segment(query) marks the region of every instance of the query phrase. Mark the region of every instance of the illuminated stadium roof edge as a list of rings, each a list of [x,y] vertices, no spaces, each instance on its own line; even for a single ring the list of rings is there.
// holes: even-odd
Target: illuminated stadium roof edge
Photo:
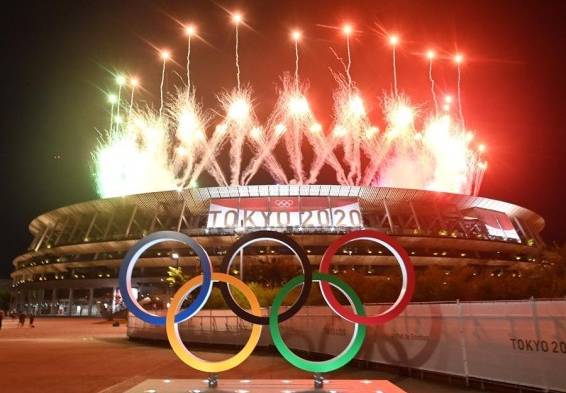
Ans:
[[[483,197],[432,191],[383,187],[348,186],[338,185],[252,185],[244,186],[190,188],[179,191],[164,191],[101,199],[78,203],[53,210],[36,217],[29,225],[29,230],[35,234],[41,227],[54,224],[60,217],[76,214],[87,214],[97,212],[110,212],[120,207],[134,205],[144,209],[153,210],[158,208],[164,203],[184,203],[193,214],[206,214],[208,210],[208,204],[211,199],[222,198],[229,198],[299,196],[351,197],[359,199],[361,208],[365,210],[385,201],[392,205],[399,202],[429,202],[455,205],[458,209],[481,208],[504,213],[511,218],[515,217],[529,222],[533,229],[539,232],[544,228],[544,219],[533,211],[511,203]]]

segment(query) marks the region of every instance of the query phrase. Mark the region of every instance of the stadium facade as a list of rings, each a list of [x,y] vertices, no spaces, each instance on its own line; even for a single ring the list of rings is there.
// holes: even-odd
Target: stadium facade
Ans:
[[[219,267],[227,250],[241,234],[260,229],[283,231],[294,237],[306,250],[313,265],[318,265],[327,246],[340,235],[352,229],[367,228],[377,229],[395,237],[408,251],[416,268],[436,264],[448,270],[455,266],[468,265],[481,270],[493,270],[525,268],[544,262],[543,243],[540,233],[544,226],[543,218],[530,210],[510,203],[481,197],[428,191],[391,188],[327,185],[266,185],[259,186],[212,187],[150,193],[98,200],[66,206],[43,214],[33,220],[28,227],[34,238],[27,251],[13,260],[12,286],[12,307],[16,310],[44,315],[95,316],[116,311],[121,301],[118,286],[118,271],[123,256],[136,241],[150,233],[162,230],[180,231],[193,237],[206,248],[214,266]],[[199,266],[192,251],[176,243],[161,243],[145,253],[135,267],[133,281],[141,297],[161,297],[164,305],[170,293],[164,280],[169,266]],[[336,269],[355,268],[370,275],[381,267],[395,266],[394,258],[376,245],[359,242],[345,248],[333,260]],[[258,243],[246,249],[246,265],[240,264],[240,274],[266,259],[281,261],[294,258],[285,247]]]

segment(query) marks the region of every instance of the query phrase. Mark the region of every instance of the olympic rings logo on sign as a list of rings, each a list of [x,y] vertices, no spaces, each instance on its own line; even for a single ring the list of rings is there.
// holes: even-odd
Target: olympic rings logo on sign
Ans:
[[[268,325],[274,345],[285,359],[293,365],[306,371],[320,373],[333,371],[347,364],[359,351],[365,338],[366,327],[385,323],[393,319],[403,311],[412,297],[415,283],[413,266],[407,253],[396,241],[381,232],[370,230],[357,230],[349,233],[335,240],[324,253],[318,271],[313,271],[304,249],[290,236],[276,231],[257,231],[245,235],[233,244],[225,256],[221,267],[222,273],[213,272],[211,261],[203,247],[193,239],[179,232],[167,231],[156,232],[147,236],[134,245],[127,253],[120,268],[119,283],[122,296],[130,312],[143,321],[155,325],[166,326],[167,337],[176,355],[188,366],[204,372],[215,373],[228,370],[240,364],[249,357],[259,341],[263,325]],[[331,259],[341,247],[355,240],[365,240],[378,243],[390,251],[400,266],[402,275],[402,286],[397,300],[382,313],[366,317],[362,301],[352,288],[339,278],[328,273]],[[183,284],[173,297],[166,316],[155,315],[142,308],[133,295],[131,282],[134,265],[143,253],[153,245],[172,241],[181,242],[191,248],[199,259],[202,273]],[[294,354],[284,342],[278,324],[292,317],[303,307],[308,298],[313,281],[318,282],[324,299],[336,314],[355,325],[351,341],[341,353],[327,361],[309,361]],[[240,352],[226,360],[213,362],[198,358],[185,347],[179,333],[178,324],[189,319],[201,310],[210,296],[213,282],[219,283],[221,293],[228,307],[240,318],[252,324],[250,337]],[[248,285],[237,278],[228,274],[235,257],[247,246],[260,241],[272,241],[288,247],[299,260],[304,273],[289,280],[276,295],[268,316],[262,316],[259,301]],[[302,284],[301,291],[295,303],[279,315],[283,301],[293,289]],[[237,304],[230,290],[230,286],[236,287],[248,301],[251,310],[246,311]],[[337,288],[348,300],[353,309],[345,308],[336,298],[330,286]],[[186,309],[181,310],[182,302],[198,288],[198,293],[193,301]]]
[[[293,200],[286,200],[278,199],[273,203],[278,207],[289,207],[293,206],[294,202]]]

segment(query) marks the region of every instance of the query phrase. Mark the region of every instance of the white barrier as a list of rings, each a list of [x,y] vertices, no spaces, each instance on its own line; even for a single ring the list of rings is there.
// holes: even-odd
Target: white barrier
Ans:
[[[483,302],[412,304],[397,318],[384,326],[369,327],[364,345],[357,358],[362,360],[460,376],[561,391],[566,390],[566,300],[551,301]],[[304,307],[297,315],[281,324],[281,330],[286,343],[293,349],[319,353],[337,354],[347,345],[353,329],[351,324],[343,320],[328,308],[322,307]],[[245,342],[251,325],[236,317],[228,310],[205,310],[180,326],[181,335],[190,342],[239,345]],[[130,314],[128,329],[129,337],[160,339],[165,339],[165,329],[147,325]],[[264,327],[259,345],[264,346],[272,345],[268,329]],[[366,307],[366,314],[373,314],[386,306],[371,305]]]

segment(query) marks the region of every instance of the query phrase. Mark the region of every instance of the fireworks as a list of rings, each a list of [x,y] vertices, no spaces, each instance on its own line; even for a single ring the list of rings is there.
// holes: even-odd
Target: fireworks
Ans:
[[[135,111],[119,126],[115,124],[114,130],[109,131],[104,142],[99,145],[92,155],[95,165],[97,191],[101,195],[107,197],[174,189],[177,187],[178,182],[173,172],[170,168],[167,151],[170,143],[164,131],[166,125],[150,112],[146,113],[140,113]]]
[[[160,56],[163,62],[162,69],[161,77],[160,90],[160,98],[159,117],[161,118],[163,110],[164,102],[164,88],[165,76],[166,64],[169,59],[170,59],[171,55],[169,51],[167,50],[161,50],[160,52]]]
[[[454,57],[454,62],[456,63],[457,67],[457,76],[458,74],[457,83],[458,107],[458,110],[460,121],[464,126],[464,119],[462,110],[461,89],[461,65],[463,61],[463,55],[457,53]]]
[[[191,45],[191,41],[192,37],[196,34],[196,27],[192,24],[185,27],[185,34],[186,34],[188,38],[187,53],[187,65],[186,69],[187,75],[187,84],[189,91],[190,89],[190,82],[191,84],[190,75],[190,63]]]
[[[397,46],[399,43],[399,37],[396,35],[391,35],[388,40],[390,45],[392,48],[392,59],[393,81],[393,90],[396,97],[398,93],[397,80],[397,69],[396,50]]]
[[[131,77],[130,80],[131,91],[129,107],[128,114],[128,118],[129,116],[130,118],[133,107],[135,90],[139,85],[139,80],[135,77]]]
[[[335,171],[337,183],[347,185],[371,185],[423,189],[461,193],[477,194],[488,164],[482,157],[486,146],[474,144],[473,133],[466,129],[463,121],[460,90],[462,54],[452,57],[458,71],[457,103],[457,119],[452,118],[452,96],[445,96],[439,113],[432,68],[437,53],[430,48],[425,54],[428,61],[428,74],[434,106],[432,110],[415,106],[397,89],[396,50],[400,41],[397,35],[387,36],[393,55],[393,91],[381,100],[364,95],[351,76],[350,38],[354,31],[349,23],[340,28],[346,40],[347,62],[344,66],[344,74],[336,74],[333,115],[327,128],[320,123],[309,100],[308,84],[299,79],[299,43],[303,38],[301,30],[294,30],[289,34],[294,44],[295,66],[294,74],[285,74],[281,79],[277,102],[271,114],[264,122],[256,117],[252,88],[241,85],[239,55],[239,26],[244,24],[241,13],[230,15],[235,28],[236,88],[218,95],[220,110],[204,109],[196,98],[190,75],[191,38],[197,35],[195,24],[186,26],[184,33],[188,37],[187,64],[187,84],[165,99],[164,84],[170,51],[160,51],[162,63],[159,110],[137,107],[134,101],[134,94],[140,82],[136,77],[116,76],[117,94],[107,96],[111,108],[110,126],[93,154],[97,189],[102,197],[194,187],[205,171],[220,185],[247,185],[262,168],[279,184],[311,184],[316,182],[322,168],[327,164]],[[384,126],[372,123],[368,114],[377,107],[382,107]],[[128,111],[120,112],[122,88],[130,88]],[[246,144],[252,153],[248,158],[243,155]],[[315,153],[310,157],[304,153],[311,150]],[[286,155],[284,159],[279,156],[284,151]]]
[[[429,63],[428,73],[428,77],[431,85],[431,95],[433,100],[435,111],[436,114],[438,111],[438,103],[436,95],[435,86],[435,81],[433,77],[433,73],[432,69],[433,61],[436,56],[436,54],[433,49],[429,49],[426,53],[427,58]]]

